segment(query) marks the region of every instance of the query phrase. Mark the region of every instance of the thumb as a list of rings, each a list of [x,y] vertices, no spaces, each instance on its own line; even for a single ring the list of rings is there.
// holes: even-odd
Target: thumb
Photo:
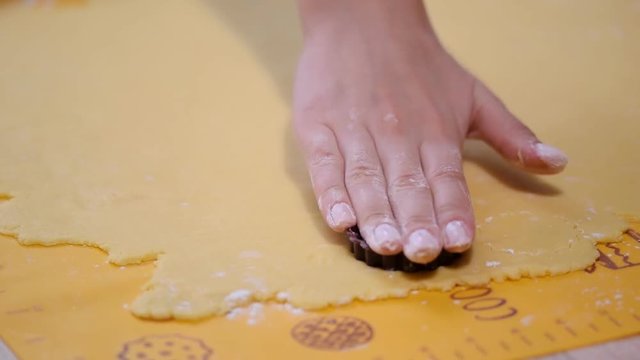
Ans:
[[[493,93],[481,82],[477,81],[474,92],[474,113],[472,121],[472,130],[470,134],[485,141],[509,161],[531,172],[542,174],[553,174],[562,171],[568,162],[567,156],[560,150],[552,146],[542,143],[531,130],[515,117]]]

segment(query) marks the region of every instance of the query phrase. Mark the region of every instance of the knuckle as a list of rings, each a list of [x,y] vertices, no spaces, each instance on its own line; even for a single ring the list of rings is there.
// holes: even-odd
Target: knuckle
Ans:
[[[373,184],[381,184],[385,182],[377,168],[372,167],[367,165],[359,165],[353,167],[349,172],[347,177],[352,184],[370,183]]]
[[[330,104],[334,103],[332,98],[328,95],[317,95],[308,98],[300,99],[295,103],[294,110],[295,119],[303,121],[306,119],[316,119],[320,117],[325,118],[325,114],[331,111],[332,108]]]
[[[340,156],[334,152],[319,147],[313,150],[310,155],[308,160],[310,168],[340,167],[342,164],[342,160]]]
[[[397,116],[394,112],[388,112],[383,115],[378,117],[377,124],[381,132],[388,136],[404,136],[406,128],[405,121]]]
[[[383,115],[381,119],[383,124],[388,127],[395,128],[396,128],[400,127],[401,123],[400,119],[398,118],[394,112],[388,112],[384,115]]]
[[[459,166],[452,164],[446,164],[438,167],[429,174],[429,178],[431,182],[436,182],[444,180],[464,181],[464,176],[462,170]]]
[[[366,183],[378,185],[384,183],[384,180],[382,176],[378,167],[367,164],[357,164],[350,168],[348,173],[347,178],[352,184],[359,184]]]
[[[302,145],[306,148],[311,149],[315,149],[331,142],[333,139],[329,130],[329,128],[321,124],[314,124],[310,125],[299,126],[297,129],[298,130],[297,135]]]
[[[415,171],[400,175],[394,178],[389,184],[389,190],[395,192],[399,192],[407,190],[420,190],[428,188],[428,184],[426,179],[422,172]]]

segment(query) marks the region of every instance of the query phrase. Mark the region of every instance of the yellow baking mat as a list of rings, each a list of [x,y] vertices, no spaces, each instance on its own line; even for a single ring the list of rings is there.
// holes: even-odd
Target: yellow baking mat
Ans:
[[[253,305],[220,318],[213,318],[194,323],[170,321],[160,322],[137,319],[128,312],[127,305],[151,275],[153,264],[124,267],[113,266],[105,262],[105,255],[96,249],[70,246],[40,247],[21,247],[12,238],[0,237],[0,335],[5,345],[0,344],[0,358],[49,359],[210,359],[280,358],[307,359],[331,357],[337,359],[495,359],[531,356],[573,348],[640,333],[640,293],[637,280],[640,275],[640,234],[631,231],[624,235],[622,242],[599,246],[601,257],[593,268],[557,277],[493,283],[484,288],[459,289],[449,292],[416,292],[408,298],[350,305],[317,312],[304,312],[281,304]],[[640,222],[633,225],[640,230]]]

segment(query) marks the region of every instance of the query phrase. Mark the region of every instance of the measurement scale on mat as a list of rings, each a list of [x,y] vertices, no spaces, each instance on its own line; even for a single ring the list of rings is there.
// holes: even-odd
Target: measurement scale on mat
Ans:
[[[458,313],[448,314],[449,320],[460,317],[460,312],[464,314],[461,320],[454,325],[458,335],[453,334],[453,324],[439,333],[446,334],[447,341],[426,342],[419,350],[427,359],[454,358],[460,359],[505,358],[524,356],[528,354],[548,352],[590,344],[640,332],[640,293],[637,289],[637,280],[640,275],[640,233],[628,231],[621,242],[598,245],[600,256],[595,264],[582,272],[577,272],[558,277],[535,279],[526,279],[515,282],[493,283],[486,287],[459,289],[447,294],[450,302],[458,309]],[[429,299],[430,292],[417,297]]]

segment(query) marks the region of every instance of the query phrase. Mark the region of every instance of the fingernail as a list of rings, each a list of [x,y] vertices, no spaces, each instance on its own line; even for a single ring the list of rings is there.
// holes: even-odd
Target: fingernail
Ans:
[[[412,261],[420,263],[425,263],[434,259],[439,253],[441,249],[441,245],[437,238],[432,235],[431,233],[424,229],[414,231],[410,236],[407,243],[404,247],[404,253]]]
[[[566,154],[560,150],[552,146],[546,144],[540,143],[535,144],[535,151],[539,158],[552,168],[557,169],[561,169],[565,167],[568,161],[568,158]]]
[[[374,246],[377,246],[378,248],[386,253],[390,253],[391,254],[399,252],[401,249],[401,236],[398,230],[393,226],[389,224],[381,224],[375,228],[372,241]]]
[[[448,223],[445,228],[445,232],[446,236],[445,241],[447,249],[448,248],[460,251],[466,250],[470,246],[471,242],[471,238],[465,227],[463,222],[457,220]]]
[[[349,205],[343,202],[335,204],[331,207],[329,214],[329,221],[331,226],[338,229],[344,229],[355,224],[356,220],[355,214]]]

